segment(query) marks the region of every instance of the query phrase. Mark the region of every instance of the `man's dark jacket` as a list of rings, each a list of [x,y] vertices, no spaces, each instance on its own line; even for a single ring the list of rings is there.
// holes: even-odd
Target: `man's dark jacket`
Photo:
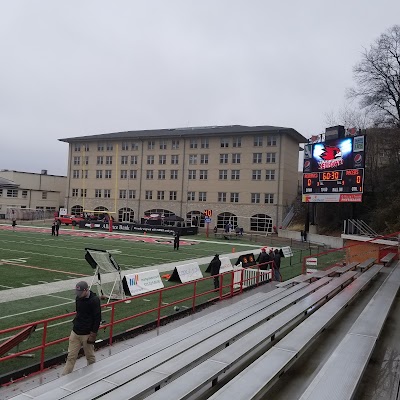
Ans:
[[[100,301],[97,295],[90,291],[90,296],[87,298],[76,298],[76,311],[77,313],[73,321],[73,331],[78,335],[86,335],[92,332],[96,334],[100,326],[101,318],[101,314]]]
[[[214,257],[210,263],[209,266],[210,271],[211,275],[211,276],[218,275],[220,272],[221,262],[219,258],[218,257]]]

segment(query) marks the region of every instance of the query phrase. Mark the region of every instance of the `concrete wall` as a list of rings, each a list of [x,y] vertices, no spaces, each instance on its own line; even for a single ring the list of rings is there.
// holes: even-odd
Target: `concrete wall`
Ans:
[[[307,240],[311,243],[320,244],[324,244],[331,248],[342,248],[344,245],[344,240],[340,237],[336,237],[321,235],[310,233],[309,232],[307,236]],[[283,238],[287,238],[296,240],[301,241],[301,236],[299,231],[283,230],[278,230],[278,236]]]

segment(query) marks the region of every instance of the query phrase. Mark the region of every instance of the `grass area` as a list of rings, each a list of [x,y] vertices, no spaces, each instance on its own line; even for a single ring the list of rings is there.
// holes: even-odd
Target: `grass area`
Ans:
[[[51,237],[50,226],[44,226],[37,229],[18,225],[16,231],[0,226],[0,271],[2,278],[0,284],[0,292],[12,288],[19,288],[63,280],[63,290],[57,293],[4,302],[0,308],[0,327],[4,329],[61,315],[75,311],[75,298],[73,287],[67,280],[80,277],[90,281],[94,272],[84,258],[86,247],[111,251],[123,271],[144,267],[155,267],[162,264],[175,262],[183,264],[190,260],[205,257],[212,257],[215,253],[222,254],[243,251],[253,252],[261,246],[244,240],[238,240],[232,243],[222,239],[207,238],[203,235],[182,237],[179,251],[173,251],[172,237],[168,237],[127,234],[108,235],[107,233],[87,232],[63,226],[59,237]],[[115,308],[115,320],[129,317],[156,308],[159,300],[158,294],[149,293],[144,297],[137,297],[129,303],[122,303]],[[172,303],[186,299],[178,305],[183,309],[192,307],[192,300],[187,300],[193,293],[193,284],[178,286],[163,293],[162,303],[166,306],[161,312],[162,317],[175,313]],[[289,279],[301,273],[303,257],[312,253],[312,249],[292,248],[294,254],[291,259],[282,259],[281,270],[284,279]],[[70,335],[72,315],[49,324],[46,340],[47,343]],[[121,333],[156,320],[157,316],[156,311],[115,325],[113,334]],[[40,354],[36,351],[34,360],[27,358],[21,358],[0,362],[0,375],[39,362]],[[217,296],[212,290],[212,279],[200,281],[196,283],[196,293],[205,295],[195,301],[197,305]],[[19,351],[41,344],[43,326],[39,326],[30,339],[19,346]],[[68,341],[50,347],[45,351],[46,359],[66,352]],[[104,321],[110,322],[111,308],[103,308],[102,313]],[[106,339],[109,335],[109,327],[99,332],[99,339]],[[164,281],[165,288],[176,286],[176,283]],[[1,343],[13,334],[2,334],[0,338]],[[200,266],[204,277],[208,263]],[[229,283],[230,277],[225,277],[224,286]],[[260,245],[267,245],[267,239]]]

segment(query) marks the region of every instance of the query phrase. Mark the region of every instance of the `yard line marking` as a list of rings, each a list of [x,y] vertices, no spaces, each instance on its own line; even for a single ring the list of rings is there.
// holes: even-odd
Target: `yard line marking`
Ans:
[[[15,287],[3,286],[5,285],[0,285],[0,287],[9,289],[13,289]]]
[[[151,302],[150,301],[152,300],[144,298],[143,297],[143,301]]]
[[[70,274],[77,275],[72,277],[72,278],[76,278],[76,276],[81,276],[86,277],[90,275],[77,273],[67,271],[63,271],[46,268],[33,266],[25,265],[15,263],[7,262],[3,262],[6,264],[11,265],[15,265],[20,267],[27,268],[36,269],[44,271],[55,272],[65,274]]]
[[[37,281],[40,283],[43,283],[46,284],[50,282],[46,281]]]
[[[29,286],[33,286],[30,284],[26,284],[28,283],[21,282],[22,285]]]
[[[6,316],[0,317],[0,320],[26,314],[38,311],[42,311],[48,309],[57,307],[62,306],[76,302],[74,301],[76,300],[71,300],[68,302],[49,306],[37,309],[26,311],[20,313],[8,315]]]
[[[169,305],[171,303],[163,302],[162,301],[162,305]]]
[[[72,299],[60,296],[49,294],[44,295],[47,296],[51,297],[58,298],[65,300],[70,300]],[[74,299],[73,301],[75,301]]]

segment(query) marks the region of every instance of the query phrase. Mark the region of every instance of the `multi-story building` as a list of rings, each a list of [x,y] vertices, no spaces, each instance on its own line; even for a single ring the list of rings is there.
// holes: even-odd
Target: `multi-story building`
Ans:
[[[59,139],[69,144],[68,176],[66,206],[71,213],[110,211],[116,220],[123,222],[137,221],[146,215],[157,213],[166,216],[176,215],[183,217],[186,221],[204,226],[204,210],[212,210],[211,225],[222,228],[227,222],[243,227],[245,231],[271,231],[274,225],[279,225],[297,194],[299,144],[308,141],[294,129],[268,126],[249,127],[245,126],[222,126],[121,132]]]
[[[46,170],[42,170],[40,174],[38,173],[23,172],[7,170],[0,170],[0,218],[7,218],[7,210],[13,209],[18,210],[17,219],[32,219],[28,211],[43,210],[43,215],[54,216],[54,212],[58,211],[64,204],[66,193],[67,176],[48,175]]]

